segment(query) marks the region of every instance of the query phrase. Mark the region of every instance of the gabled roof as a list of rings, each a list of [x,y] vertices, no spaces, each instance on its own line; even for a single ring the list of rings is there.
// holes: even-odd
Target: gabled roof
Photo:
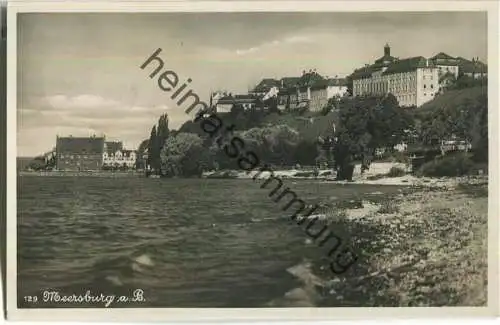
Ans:
[[[56,143],[56,152],[88,154],[102,154],[104,150],[104,137],[58,137]]]
[[[106,148],[106,152],[110,153],[114,153],[119,150],[122,150],[123,148],[123,144],[122,142],[114,141],[112,142],[105,142]]]
[[[433,60],[438,59],[444,60],[455,59],[455,58],[443,52],[441,52],[439,53],[429,59]]]
[[[458,58],[455,58],[443,52],[440,52],[434,56],[429,59],[431,61],[436,65],[445,66],[457,66],[460,61]]]
[[[252,90],[255,92],[267,92],[270,88],[275,87],[279,87],[280,85],[280,81],[277,80],[272,78],[265,78]]]
[[[299,82],[298,80],[297,86],[301,88],[306,87],[316,88],[319,87],[326,87],[328,84],[328,80],[323,77],[316,72],[308,72],[301,76]]]

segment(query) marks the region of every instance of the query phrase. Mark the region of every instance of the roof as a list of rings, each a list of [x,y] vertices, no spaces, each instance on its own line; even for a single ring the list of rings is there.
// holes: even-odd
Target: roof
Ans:
[[[370,78],[373,72],[380,70],[381,69],[374,65],[369,65],[371,66],[366,66],[355,70],[351,75],[351,77],[353,80],[358,79]]]
[[[346,86],[347,84],[347,80],[344,78],[332,78],[328,79],[328,85],[331,86]]]
[[[460,59],[459,68],[462,73],[487,73],[487,65],[480,61],[470,61],[463,58],[458,58]]]
[[[375,64],[383,64],[387,63],[389,64],[397,60],[396,58],[390,55],[385,55],[379,58],[380,59],[375,60]]]
[[[238,104],[249,103],[253,103],[257,102],[258,99],[254,96],[250,95],[237,95],[233,96],[227,96],[222,98],[218,100],[217,104]]]
[[[280,80],[282,87],[287,88],[296,86],[298,82],[299,82],[301,77],[285,77]]]
[[[457,66],[460,61],[458,58],[455,58],[443,52],[441,52],[436,55],[430,58],[429,60],[431,60],[435,65],[448,66]]]
[[[104,137],[58,137],[56,143],[56,151],[59,152],[73,153],[92,154],[102,154],[104,150]]]
[[[446,60],[455,59],[455,58],[443,52],[441,52],[430,58],[432,60],[437,60],[435,59],[442,60]]]
[[[279,87],[281,83],[277,80],[272,78],[264,78],[253,90],[253,92],[267,92],[270,88],[275,87]]]
[[[113,153],[119,150],[122,150],[123,148],[123,144],[122,142],[114,141],[112,142],[105,142],[106,150],[106,152],[111,153]]]
[[[432,66],[432,63],[422,56],[415,57],[399,60],[388,66],[386,70],[382,73],[385,75],[408,72],[416,70],[418,68],[423,68],[428,66]]]
[[[316,88],[314,89],[320,88],[327,87],[328,83],[328,80],[323,77],[316,72],[308,72],[301,76],[297,84],[299,88],[307,87]]]

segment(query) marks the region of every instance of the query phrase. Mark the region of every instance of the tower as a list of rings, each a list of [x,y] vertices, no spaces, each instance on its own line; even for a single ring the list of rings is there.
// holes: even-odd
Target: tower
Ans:
[[[384,56],[390,56],[390,47],[386,42],[386,45],[384,47]]]

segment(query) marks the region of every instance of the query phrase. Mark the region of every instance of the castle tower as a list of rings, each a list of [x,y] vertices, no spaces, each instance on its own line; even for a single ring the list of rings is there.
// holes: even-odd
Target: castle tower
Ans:
[[[384,56],[390,56],[390,47],[386,42],[386,45],[384,47]]]

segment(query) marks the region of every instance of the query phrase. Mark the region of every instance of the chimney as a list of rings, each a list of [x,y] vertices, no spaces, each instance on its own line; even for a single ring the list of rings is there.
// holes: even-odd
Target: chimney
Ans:
[[[386,42],[386,45],[384,47],[384,56],[390,56],[390,47]]]

